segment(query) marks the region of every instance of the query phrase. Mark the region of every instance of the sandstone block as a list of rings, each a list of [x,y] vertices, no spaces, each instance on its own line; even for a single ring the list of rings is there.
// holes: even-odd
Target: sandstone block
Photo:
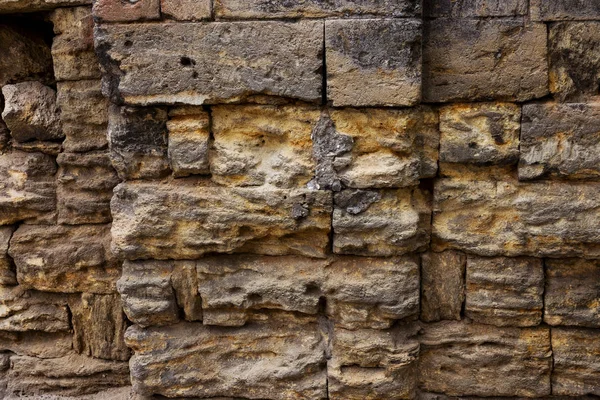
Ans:
[[[63,144],[64,152],[84,152],[107,148],[108,100],[102,96],[100,80],[83,80],[81,81],[73,81],[57,82],[57,101],[61,111],[61,118],[65,140]]]
[[[183,318],[187,321],[203,321],[202,299],[199,293],[198,275],[195,263],[192,261],[180,261],[175,262],[171,276],[171,284],[175,293],[177,304],[182,311]]]
[[[480,17],[497,17],[526,16],[528,12],[528,0],[429,0],[424,0],[423,9],[425,17],[432,17],[436,18],[441,17],[467,18]]]
[[[325,23],[325,41],[327,80],[327,96],[334,106],[407,106],[417,104],[421,98],[421,21],[414,19],[352,19],[348,20],[330,20]]]
[[[2,112],[2,118],[16,141],[23,142],[35,139],[40,140],[57,140],[64,137],[62,130],[59,110],[56,103],[56,92],[51,88],[39,82],[24,82],[12,85],[6,85],[2,87],[2,94],[5,100],[4,110]]]
[[[102,151],[101,152],[77,153],[60,153],[57,159],[59,167],[57,177],[58,222],[62,224],[87,224],[106,223],[111,221],[110,204],[113,189],[119,182],[117,174],[111,164],[108,152]]]
[[[169,110],[169,119],[166,125],[168,132],[168,155],[171,168],[175,177],[187,176],[194,174],[209,174],[209,153],[210,139],[209,114],[198,107],[181,107]]]
[[[575,2],[568,0],[554,0],[550,1],[544,0],[531,0],[531,14],[533,20],[548,21],[575,20],[592,20],[600,18],[600,4],[593,0],[579,0]]]
[[[26,330],[21,332],[15,331],[0,331],[0,350],[16,354],[44,359],[51,358],[57,358],[72,354],[73,340],[73,333],[66,330],[62,330],[58,332],[50,332]]]
[[[419,1],[411,0],[336,0],[324,2],[319,0],[310,0],[299,2],[293,2],[282,0],[216,0],[214,4],[216,17],[225,19],[284,18],[345,17],[370,16],[395,17],[418,16],[421,11],[421,5]]]
[[[160,19],[160,0],[142,0],[134,2],[124,2],[116,0],[98,0],[94,2],[93,9],[94,17],[101,21],[112,22],[126,22],[144,20],[153,20]]]
[[[13,258],[16,265],[18,281],[22,287],[45,291],[68,293],[85,292],[103,294],[110,294],[116,292],[116,281],[120,275],[121,271],[120,263],[112,255],[109,247],[111,239],[110,232],[110,225],[49,226],[39,225],[21,225],[14,233],[10,243],[9,253]]]
[[[0,24],[0,49],[3,53],[3,57],[0,61],[0,86],[4,86],[8,83],[15,83],[27,80],[39,80],[45,83],[49,83],[53,80],[52,59],[50,48],[44,41],[42,37],[31,33],[16,24]],[[2,0],[0,3],[0,13],[6,9],[8,5],[15,3],[10,0]]]
[[[547,36],[545,25],[539,23],[525,24],[523,18],[482,19],[453,19],[441,18],[425,22],[424,27],[423,68],[423,99],[427,102],[435,102],[489,100],[522,101],[542,97],[548,93],[548,76],[546,40]]]
[[[598,396],[600,392],[600,334],[598,330],[584,329],[552,328],[552,346],[554,358],[554,367],[552,375],[552,383],[553,393],[559,395],[582,397],[587,394]]]
[[[51,221],[55,217],[56,203],[56,185],[54,175],[56,171],[56,165],[53,158],[41,153],[28,153],[20,151],[14,151],[0,155],[0,225],[12,224],[19,221],[38,222],[42,223]]]
[[[25,13],[30,13],[36,11],[43,11],[53,9],[59,7],[69,7],[88,4],[92,4],[90,0],[0,0],[0,14]]]
[[[144,108],[122,107],[111,105],[109,109],[108,137],[111,161],[121,179],[149,179],[163,177],[169,173],[167,131],[167,111],[161,108]]]
[[[472,256],[468,256],[466,272],[466,296],[465,315],[476,322],[500,326],[516,326],[523,327],[540,325],[542,318],[544,283],[544,269],[541,259],[531,258],[510,258],[502,257],[488,258]]]
[[[521,155],[519,165],[519,179],[524,180],[544,178],[589,179],[600,179],[600,124],[600,104],[549,104],[532,104],[523,106],[523,120],[521,136]]]
[[[19,142],[12,140],[10,144],[13,150],[17,150],[25,152],[34,153],[41,153],[49,155],[56,157],[63,149],[62,143],[57,142],[43,141]]]
[[[519,106],[511,103],[475,103],[444,106],[440,111],[440,162],[463,163],[482,165],[496,164],[501,165],[517,163],[519,156],[519,141],[521,117],[521,110]]]
[[[416,337],[417,328],[410,326],[406,326],[384,331],[374,330],[367,330],[349,331],[342,329],[335,329],[332,340],[331,359],[328,364],[328,380],[329,398],[333,400],[359,400],[414,399],[417,383],[417,362],[419,351],[419,343]]]
[[[305,21],[294,23],[264,21],[260,22],[149,24],[111,25],[101,26],[96,30],[96,47],[101,55],[104,67],[110,74],[104,78],[110,83],[112,97],[122,98],[126,103],[142,105],[164,103],[195,104],[242,101],[256,95],[282,96],[316,102],[321,100],[323,21]]]
[[[50,332],[55,332],[68,331],[70,328],[69,315],[65,298],[52,294],[30,291],[26,291],[22,286],[16,286],[12,287],[0,287],[0,331],[17,332],[35,331]]]
[[[173,19],[183,21],[194,21],[210,19],[212,14],[211,4],[212,0],[160,0],[160,10],[162,14]]]
[[[550,346],[550,333],[548,328],[501,328],[488,325],[472,324],[461,322],[441,322],[424,326],[420,340],[419,377],[421,390],[456,396],[505,396],[538,397],[550,395],[550,374],[552,363],[552,352]]]
[[[428,322],[433,322],[443,320],[460,320],[462,308],[465,297],[465,281],[466,255],[460,252],[449,250],[440,253],[430,252],[423,253],[421,257],[421,272],[422,276],[421,285],[421,320]]]
[[[130,327],[126,333],[126,341],[135,353],[130,362],[134,388],[141,394],[157,394],[169,397],[225,397],[264,398],[283,400],[292,398],[305,399],[326,399],[325,345],[315,323],[288,321],[278,324],[263,322],[239,328],[207,327],[197,323],[182,323],[165,327],[153,327],[144,329],[137,326]]]
[[[15,269],[12,258],[8,254],[9,243],[15,228],[11,226],[6,226],[4,227],[0,227],[0,285],[7,286],[17,285]]]
[[[118,255],[130,259],[150,258],[161,259],[193,259],[210,252],[228,253],[235,252],[246,252],[273,255],[295,254],[323,258],[327,247],[331,216],[331,193],[301,189],[290,190],[197,186],[194,181],[179,181],[160,185],[143,183],[125,183],[117,186],[111,204],[113,216],[113,249]]]
[[[544,301],[544,321],[550,325],[563,325],[580,326],[596,328],[600,327],[600,261],[595,260],[567,259],[553,260],[549,259],[545,261],[546,269],[546,287]]]
[[[333,218],[333,251],[337,254],[348,254],[368,256],[385,256],[400,255],[412,252],[425,250],[429,243],[431,228],[430,222],[431,214],[430,192],[416,188],[407,188],[395,190],[346,190],[335,194]]]
[[[212,181],[229,186],[254,186],[267,185],[283,188],[305,187],[314,175],[315,165],[311,156],[312,148],[311,134],[313,127],[318,121],[320,113],[316,107],[276,106],[216,106],[212,110],[214,143],[211,152]]]

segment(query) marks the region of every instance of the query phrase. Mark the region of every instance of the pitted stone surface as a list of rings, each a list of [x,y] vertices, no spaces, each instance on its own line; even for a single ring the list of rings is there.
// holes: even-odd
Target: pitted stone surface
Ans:
[[[554,0],[550,1],[544,0],[531,0],[531,15],[534,20],[548,21],[567,20],[587,20],[600,19],[600,4],[593,0],[579,0],[575,1],[567,0]]]
[[[173,172],[174,176],[180,177],[195,174],[203,174],[205,175],[210,173],[209,167],[210,125],[209,115],[199,107],[180,107],[169,110],[169,119],[166,124],[168,135],[168,154],[170,166]]]
[[[462,18],[485,17],[498,17],[521,16],[527,15],[528,9],[528,0],[424,0],[423,9],[425,17],[447,17]]]
[[[600,377],[599,373],[600,349],[600,335],[597,330],[587,329],[561,328],[552,328],[552,344],[554,363],[554,370],[552,376],[552,383],[553,393],[558,395],[573,396],[579,398],[587,394],[598,396],[600,392]]]

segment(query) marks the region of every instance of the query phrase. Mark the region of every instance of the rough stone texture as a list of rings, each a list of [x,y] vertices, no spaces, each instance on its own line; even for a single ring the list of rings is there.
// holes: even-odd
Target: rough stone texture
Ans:
[[[0,331],[0,348],[2,352],[33,357],[37,357],[42,359],[62,357],[72,353],[73,337],[72,332],[65,331],[55,332],[48,332],[27,330],[22,332],[8,331]]]
[[[416,188],[406,188],[408,189],[370,191],[366,190],[345,190],[335,195],[335,202],[332,225],[333,229],[333,252],[339,254],[349,254],[369,256],[383,256],[400,255],[415,251],[425,250],[429,242],[431,230],[431,211],[430,192]]]
[[[26,80],[39,80],[46,83],[53,80],[52,64],[52,60],[50,48],[39,35],[29,32],[21,27],[17,24],[8,24],[0,23],[0,49],[3,53],[3,57],[0,61],[0,87],[8,83],[14,83]],[[0,4],[0,10],[5,8],[9,1],[3,0]]]
[[[534,20],[548,21],[567,20],[579,20],[600,19],[600,4],[593,0],[579,0],[575,1],[569,0],[531,0],[531,15]]]
[[[85,292],[103,294],[116,292],[116,282],[121,272],[120,263],[113,256],[110,251],[110,225],[51,226],[37,225],[21,225],[14,233],[10,243],[9,254],[13,257],[17,271],[17,278],[21,287],[52,292],[72,293],[79,292]]]
[[[501,256],[570,257],[600,258],[600,233],[597,228],[600,224],[599,201],[597,194],[600,187],[595,183],[556,182],[519,183],[506,176],[503,181],[483,180],[472,180],[467,177],[463,178],[438,180],[435,184],[433,227],[433,246],[436,251],[452,248],[484,256]]]
[[[124,333],[127,327],[127,322],[123,313],[121,301],[119,295],[100,295],[83,293],[80,298],[71,303],[72,322],[74,333],[73,345],[76,352],[89,356],[102,359],[127,361],[131,355],[124,341]]]
[[[544,299],[544,321],[550,325],[563,325],[580,326],[596,328],[600,328],[600,261],[596,260],[568,259],[553,260],[547,259],[545,263],[546,269],[546,287]]]
[[[168,132],[168,154],[170,166],[173,172],[174,176],[178,177],[196,174],[210,174],[209,164],[210,126],[209,115],[199,107],[181,107],[169,110],[169,119],[166,125]]]
[[[549,31],[549,51],[550,67],[549,74],[550,90],[559,100],[572,102],[584,100],[591,97],[600,94],[600,49],[596,46],[600,39],[600,22],[561,22],[551,24]]]
[[[52,332],[68,331],[70,328],[68,311],[66,301],[57,295],[24,290],[22,286],[16,286],[14,287],[0,287],[0,331],[17,332],[35,331]]]
[[[0,3],[0,14],[7,14],[23,12],[43,11],[53,9],[59,7],[70,7],[87,4],[91,4],[91,0],[2,0]],[[0,68],[1,71],[5,68]]]
[[[211,6],[212,0],[160,0],[160,10],[163,15],[176,20],[185,21],[195,21],[209,19],[211,18],[212,11]]]
[[[114,22],[125,22],[141,20],[155,20],[160,18],[160,0],[140,0],[135,2],[114,0],[98,0],[94,2],[93,9],[94,16],[101,21]]]
[[[481,19],[454,19],[441,18],[424,22],[423,73],[423,99],[427,102],[435,102],[489,100],[522,101],[542,97],[548,93],[548,69],[546,44],[547,36],[545,24],[536,23],[524,24],[523,18]]]
[[[521,117],[521,108],[517,105],[509,103],[476,103],[474,104],[459,104],[442,107],[440,111],[440,161],[444,162],[486,165],[494,164],[498,165],[513,164],[519,160],[519,140]]]
[[[108,137],[111,161],[121,179],[149,179],[162,177],[170,172],[167,154],[168,150],[167,131],[167,113],[165,109],[159,108],[144,108],[122,107],[111,105],[109,109]]]
[[[244,255],[240,256],[221,256],[204,258],[197,261],[199,292],[203,302],[204,324],[231,326],[243,325],[250,315],[249,311],[275,309],[317,315],[323,298],[326,302],[325,312],[336,325],[349,329],[366,328],[384,329],[390,327],[394,321],[417,315],[419,303],[419,272],[417,260],[413,257],[383,259],[340,257],[324,260],[309,259],[298,257],[267,257]]]
[[[108,101],[102,96],[100,80],[83,80],[79,81],[58,82],[57,87],[57,102],[61,110],[61,118],[65,139],[63,146],[65,152],[83,152],[101,149],[105,149],[108,145],[107,138],[108,108]]]
[[[460,320],[462,307],[465,297],[465,281],[466,255],[460,252],[450,250],[439,253],[431,252],[424,253],[421,258],[421,321],[432,322],[443,320]]]
[[[40,140],[57,140],[64,137],[60,121],[60,114],[56,102],[56,91],[40,82],[33,82],[24,82],[12,85],[6,85],[2,87],[2,92],[5,102],[2,117],[13,138],[19,142],[23,142],[35,139]]]
[[[145,329],[134,326],[128,329],[126,336],[127,343],[135,352],[130,363],[132,375],[138,377],[133,383],[137,392],[144,394],[158,394],[170,397],[239,397],[259,399],[264,398],[283,400],[292,398],[317,400],[326,398],[325,344],[316,324],[295,319],[284,321],[267,321],[238,328],[207,327],[197,323],[182,323],[165,327],[153,327]]]
[[[334,106],[406,106],[418,104],[421,97],[421,21],[412,19],[352,19],[348,20],[333,20],[325,22],[325,40],[327,83],[327,96]]]
[[[313,177],[315,168],[311,153],[312,149],[311,132],[320,115],[319,109],[312,107],[278,106],[219,106],[212,109],[214,143],[211,150],[211,164],[212,180],[220,184],[231,186],[257,186],[266,185],[282,188],[304,187]]]
[[[332,357],[328,364],[328,378],[329,399],[336,400],[357,400],[414,399],[416,388],[417,363],[419,351],[419,343],[415,338],[417,330],[414,326],[406,326],[387,331],[371,330],[348,331],[343,329],[336,329],[333,335],[331,350]]]
[[[466,292],[465,315],[476,322],[501,326],[518,326],[522,327],[535,326],[541,323],[542,317],[544,286],[544,270],[542,260],[533,258],[509,258],[503,257],[487,258],[468,256],[466,272]]]
[[[194,261],[181,261],[175,263],[173,269],[171,276],[171,284],[174,290],[177,303],[182,312],[181,314],[186,321],[203,321],[203,316],[202,299],[199,292],[198,274]]]
[[[296,254],[317,257],[324,256],[330,229],[331,195],[325,192],[300,189],[290,190],[197,186],[194,181],[180,181],[156,186],[146,183],[121,184],[117,186],[111,204],[113,216],[113,250],[119,255],[130,259],[143,258],[170,259],[193,259],[210,252],[247,252],[272,255]]]
[[[14,264],[12,258],[8,254],[9,242],[15,229],[14,227],[10,226],[0,227],[0,285],[5,285],[9,286],[17,284],[16,278],[16,274]]]
[[[101,26],[96,31],[96,47],[101,55],[104,67],[110,74],[104,79],[109,81],[112,97],[119,97],[129,104],[183,103],[196,105],[224,101],[239,101],[255,95],[274,95],[313,101],[321,101],[321,83],[323,21],[303,21],[295,23],[273,22],[199,23],[114,25]]]
[[[56,166],[54,159],[47,155],[40,153],[29,153],[18,151],[14,151],[0,155],[0,225],[6,225],[21,221],[36,222],[47,222],[54,217],[56,206],[56,185],[54,177]]]
[[[112,166],[107,152],[92,152],[80,154],[76,153],[60,153],[57,159],[59,167],[57,177],[57,194],[58,222],[62,224],[85,224],[106,223],[111,221],[110,204],[113,189],[119,182],[118,176]]]
[[[528,0],[424,0],[423,9],[425,17],[448,17],[461,18],[484,17],[499,17],[522,16],[527,15],[528,9]]]
[[[588,394],[600,396],[600,335],[597,330],[582,329],[552,328],[552,345],[554,361],[554,368],[552,376],[552,388],[554,394],[579,397]]]
[[[395,17],[418,16],[421,11],[420,1],[410,0],[337,0],[328,1],[312,0],[295,1],[277,0],[214,0],[215,16],[224,19],[281,18],[320,17],[343,17],[374,16]]]
[[[425,325],[420,338],[421,347],[419,359],[419,386],[422,390],[456,396],[506,396],[537,397],[550,395],[550,372],[552,364],[552,354],[550,346],[550,331],[546,328],[501,328],[488,325],[459,322],[441,322],[433,324]]]
[[[543,104],[528,104],[523,107],[523,118],[521,134],[521,153],[519,165],[519,179],[524,180],[544,178],[589,179],[600,179],[600,117],[600,103],[578,104],[560,104],[547,103]]]

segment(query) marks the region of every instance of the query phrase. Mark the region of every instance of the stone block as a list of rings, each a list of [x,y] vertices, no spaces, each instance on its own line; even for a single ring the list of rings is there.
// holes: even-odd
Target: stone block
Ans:
[[[160,0],[160,8],[162,15],[180,21],[196,21],[210,19],[212,14],[212,0]]]
[[[9,243],[13,233],[16,228],[11,226],[0,227],[0,285],[5,286],[11,286],[17,284],[15,268],[12,258],[8,254]]]
[[[327,83],[327,96],[334,106],[408,106],[417,104],[421,98],[421,21],[414,19],[357,19],[343,20],[330,20],[325,23],[325,40]]]
[[[29,291],[20,286],[12,287],[0,287],[0,331],[13,332],[27,332],[31,331],[52,332],[57,332],[68,331],[70,327],[69,314],[66,300],[64,296],[60,296],[53,294]]]
[[[59,7],[70,7],[88,4],[92,4],[92,0],[0,0],[0,14],[25,13],[31,13],[33,12],[50,10]]]
[[[421,257],[421,321],[432,322],[443,320],[460,320],[465,294],[465,282],[466,254],[456,251],[449,250],[440,253],[430,252],[423,253]]]
[[[553,394],[582,398],[587,394],[600,396],[600,334],[598,330],[586,329],[552,328],[552,344],[554,363],[554,367],[552,375],[552,384]]]
[[[526,16],[528,12],[528,0],[424,0],[423,11],[425,16],[437,18],[442,17],[465,18],[490,17],[499,17]]]
[[[125,2],[117,0],[98,0],[93,3],[93,11],[94,17],[100,21],[109,22],[127,22],[145,20],[155,20],[160,19],[160,0],[141,0],[134,2]]]
[[[38,80],[45,83],[49,83],[53,81],[52,57],[50,48],[40,35],[33,34],[17,24],[6,24],[2,23],[0,26],[0,50],[3,54],[0,64],[0,86],[20,82],[27,80]],[[0,13],[8,8],[7,6],[15,2],[11,0],[2,0],[0,3]],[[24,0],[28,3],[30,0]]]
[[[169,111],[169,119],[166,125],[168,132],[168,152],[169,162],[174,176],[179,177],[195,174],[210,174],[209,163],[210,129],[210,125],[209,114],[199,107],[179,107]]]
[[[530,9],[531,7],[531,15],[533,20],[544,21],[580,20],[595,20],[600,19],[600,4],[594,0],[579,0],[575,1],[569,0],[531,0]]]
[[[62,330],[58,332],[47,332],[36,330],[26,330],[22,331],[0,331],[0,350],[6,352],[43,359],[62,357],[72,353],[73,341],[73,333],[66,330]]]

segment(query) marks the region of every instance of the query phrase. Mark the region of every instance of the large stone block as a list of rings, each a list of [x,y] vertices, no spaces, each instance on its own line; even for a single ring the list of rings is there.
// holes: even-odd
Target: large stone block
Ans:
[[[549,259],[545,261],[546,269],[546,289],[544,295],[544,321],[550,325],[564,325],[600,328],[600,260],[567,259],[553,260]]]
[[[488,258],[472,256],[468,256],[466,272],[466,292],[465,315],[476,322],[501,326],[535,326],[541,323],[542,319],[544,284],[544,270],[542,260],[534,258],[512,258],[500,257]]]
[[[281,96],[317,102],[321,100],[323,29],[323,21],[303,21],[298,23],[275,22],[247,22],[102,25],[96,30],[96,47],[100,54],[105,68],[109,73],[105,78],[109,84],[112,97],[120,98],[127,103],[143,105],[161,103],[201,104],[244,100],[255,95]]]
[[[443,320],[460,320],[463,304],[465,297],[465,281],[466,255],[460,252],[449,250],[440,253],[430,252],[424,253],[421,258],[421,272],[422,276],[421,287],[421,320],[428,322],[433,322]]]
[[[17,24],[0,24],[0,51],[2,51],[3,56],[0,61],[0,87],[8,83],[15,83],[27,80],[39,80],[45,83],[50,83],[53,79],[52,58],[50,48],[41,36],[33,34]],[[14,4],[13,0],[2,0],[0,3],[0,14],[10,4]],[[31,0],[23,0],[28,3]]]
[[[229,186],[253,186],[268,185],[280,188],[304,187],[314,176],[315,167],[312,155],[312,147],[311,132],[321,113],[316,107],[292,106],[217,106],[212,109],[212,127],[214,139],[210,160],[213,181]]]
[[[579,0],[575,1],[571,0],[531,0],[531,14],[533,20],[548,21],[575,20],[595,20],[600,19],[600,3],[594,0]]]
[[[67,304],[67,299],[63,296],[26,290],[22,286],[0,287],[0,331],[15,332],[27,332],[31,331],[56,332],[68,331],[70,327],[69,314]]]
[[[600,103],[580,104],[561,104],[548,103],[544,104],[531,104],[523,106],[523,118],[521,136],[519,171],[519,179],[523,180],[545,178],[587,179],[600,179]]]
[[[345,190],[335,195],[332,228],[333,226],[333,252],[339,254],[348,254],[368,256],[389,256],[406,254],[411,252],[425,250],[429,244],[431,229],[431,209],[430,192],[418,188],[408,188],[393,190]]]
[[[100,21],[115,22],[128,22],[142,20],[155,20],[160,19],[160,0],[143,0],[132,2],[124,2],[116,0],[99,0],[94,2],[93,9],[94,17]]]
[[[462,18],[485,17],[498,17],[525,16],[528,12],[528,0],[424,0],[423,8],[423,12],[426,17],[449,17]]]
[[[433,246],[436,251],[453,248],[484,256],[584,257],[589,258],[600,258],[600,233],[597,228],[600,223],[600,200],[597,194],[600,186],[594,183],[576,183],[552,182],[519,183],[506,174],[502,180],[472,180],[468,178],[442,179],[436,182],[434,191]]]
[[[114,258],[110,251],[110,225],[49,226],[39,225],[21,225],[14,233],[10,243],[9,253],[14,259],[17,270],[17,279],[22,287],[45,291],[66,293],[85,292],[103,294],[116,293],[116,282],[121,272],[120,262]]]
[[[56,202],[56,185],[54,175],[57,169],[53,157],[40,153],[28,153],[20,151],[13,151],[0,155],[0,225],[12,224],[19,221],[36,222],[50,222],[55,218]]]
[[[421,67],[422,63],[421,52],[421,21],[414,19],[351,19],[349,20],[330,20],[325,23],[325,40],[327,83],[327,96],[334,106],[407,106],[417,104],[421,98]]]
[[[165,327],[141,328],[137,326],[130,327],[126,333],[126,342],[135,352],[130,362],[134,388],[141,394],[157,394],[169,397],[199,397],[203,398],[222,397],[264,398],[282,400],[294,398],[319,400],[327,398],[325,344],[316,323],[285,320],[279,322],[271,320],[238,328],[209,327],[196,323],[182,323]]]
[[[0,227],[0,285],[5,286],[15,285],[17,284],[15,268],[12,258],[8,254],[9,242],[16,227],[6,226],[4,227]]]
[[[152,258],[159,259],[194,259],[206,253],[217,252],[223,253],[244,252],[273,255],[295,254],[316,257],[323,257],[328,246],[332,209],[330,193],[303,189],[288,190],[256,188],[230,188],[201,186],[194,180],[186,181],[178,180],[173,183],[160,184],[138,183],[125,183],[117,186],[111,204],[113,216],[113,250],[120,256],[130,259]]]
[[[178,107],[169,111],[169,119],[166,125],[168,132],[168,152],[169,162],[174,175],[177,177],[186,176],[194,174],[210,174],[209,163],[210,129],[210,123],[209,114],[200,107],[191,107]]]
[[[423,75],[423,99],[427,102],[435,102],[489,100],[524,101],[545,96],[548,92],[547,34],[545,25],[540,23],[527,23],[521,18],[483,19],[454,19],[440,18],[424,22]]]
[[[420,1],[414,0],[341,0],[326,1],[314,0],[301,1],[269,0],[215,0],[214,5],[216,18],[231,19],[299,18],[304,17],[314,18],[319,17],[353,17],[364,16],[397,17],[415,16],[420,15],[421,9]]]
[[[420,339],[419,377],[421,390],[456,396],[506,396],[535,397],[547,396],[551,393],[550,380],[550,373],[552,365],[552,352],[550,346],[550,332],[548,328],[501,328],[493,326],[460,322],[441,322],[433,324],[424,325]]]
[[[584,329],[552,328],[552,345],[554,361],[554,367],[552,375],[552,385],[553,393],[557,395],[574,396],[581,398],[587,394],[600,396],[600,334],[598,330]]]

